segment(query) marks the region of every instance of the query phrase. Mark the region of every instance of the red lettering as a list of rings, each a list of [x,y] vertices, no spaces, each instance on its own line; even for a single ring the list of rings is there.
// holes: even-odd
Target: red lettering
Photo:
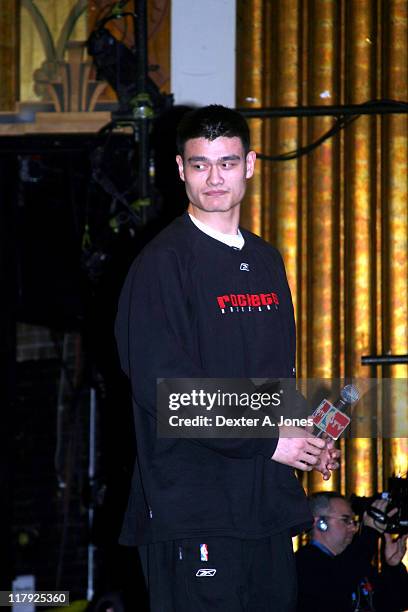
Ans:
[[[273,304],[279,305],[279,299],[277,294],[273,292],[269,293],[251,294],[232,294],[220,296],[217,297],[217,301],[220,308],[224,310],[229,305],[235,307],[253,307],[268,306]]]
[[[226,305],[226,302],[229,302],[230,300],[228,295],[223,295],[225,296],[218,296],[217,299],[219,305],[221,309],[225,309]]]
[[[270,294],[260,294],[261,301],[262,305],[269,305],[273,303],[273,302],[272,298]]]

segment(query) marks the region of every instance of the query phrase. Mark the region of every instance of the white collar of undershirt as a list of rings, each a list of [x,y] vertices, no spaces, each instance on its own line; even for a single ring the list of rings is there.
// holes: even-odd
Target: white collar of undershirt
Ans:
[[[245,240],[238,227],[238,232],[236,235],[228,234],[223,233],[218,231],[206,224],[205,224],[194,217],[189,213],[188,213],[192,222],[196,225],[196,227],[211,237],[222,242],[227,245],[241,250],[245,244]]]

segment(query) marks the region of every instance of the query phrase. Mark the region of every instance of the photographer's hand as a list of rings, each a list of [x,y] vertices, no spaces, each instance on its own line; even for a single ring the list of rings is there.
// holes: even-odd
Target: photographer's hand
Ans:
[[[363,525],[370,527],[382,534],[385,531],[386,525],[371,517],[364,511],[363,520]],[[389,501],[385,499],[376,499],[370,506],[374,508],[385,514]],[[390,518],[399,511],[395,508],[386,514]]]
[[[402,536],[395,540],[393,540],[392,535],[388,533],[384,533],[385,542],[385,546],[384,553],[385,559],[387,564],[391,566],[395,566],[399,564],[402,560],[405,554],[407,548],[407,544],[408,534]]]

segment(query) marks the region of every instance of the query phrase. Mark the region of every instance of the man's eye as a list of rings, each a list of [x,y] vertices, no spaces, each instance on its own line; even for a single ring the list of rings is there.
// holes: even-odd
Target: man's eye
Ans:
[[[205,164],[201,163],[196,163],[192,165],[193,169],[200,170],[204,170],[205,168]]]
[[[222,167],[225,169],[230,169],[235,167],[236,166],[236,162],[230,161],[226,161],[222,163]]]

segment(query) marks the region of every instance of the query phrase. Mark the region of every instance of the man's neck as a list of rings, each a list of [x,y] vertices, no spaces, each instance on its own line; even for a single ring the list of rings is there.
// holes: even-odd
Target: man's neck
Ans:
[[[228,211],[224,212],[207,212],[200,209],[190,203],[188,209],[189,214],[199,221],[207,225],[217,231],[225,234],[234,235],[238,233],[240,207],[239,205]]]
[[[317,547],[328,555],[333,557],[336,556],[335,554],[327,545],[320,541],[315,539],[311,539],[311,544]]]

